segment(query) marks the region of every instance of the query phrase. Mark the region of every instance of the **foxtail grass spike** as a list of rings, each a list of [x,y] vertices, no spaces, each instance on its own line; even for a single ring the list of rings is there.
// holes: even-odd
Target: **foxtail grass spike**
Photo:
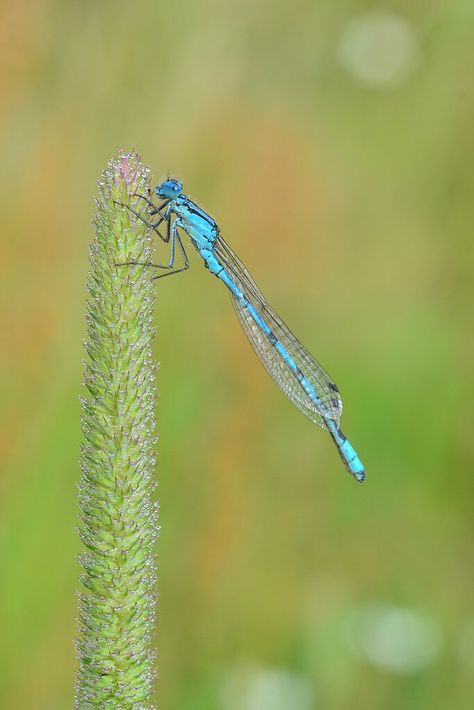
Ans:
[[[84,550],[81,555],[81,590],[79,597],[78,667],[74,707],[81,710],[92,708],[151,709],[154,675],[154,655],[151,644],[155,613],[155,578],[154,546],[157,534],[157,505],[153,502],[155,451],[155,365],[152,358],[154,291],[151,269],[144,266],[119,266],[127,262],[148,263],[152,257],[152,239],[145,225],[129,210],[115,203],[126,203],[141,214],[145,204],[136,194],[147,195],[148,170],[135,153],[122,153],[110,162],[100,181],[94,239],[91,245],[87,309],[87,360],[84,365],[84,383],[88,394],[82,401],[82,472],[79,487],[80,535]]]

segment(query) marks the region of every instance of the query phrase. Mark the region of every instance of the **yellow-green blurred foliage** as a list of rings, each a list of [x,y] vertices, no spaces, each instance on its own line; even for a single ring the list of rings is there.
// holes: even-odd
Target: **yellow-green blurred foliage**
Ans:
[[[472,483],[474,459],[472,349],[474,98],[474,14],[470,0],[396,0],[392,2],[283,0],[86,2],[3,0],[1,7],[1,237],[2,333],[0,528],[1,539],[0,708],[56,710],[71,707],[77,582],[76,483],[78,479],[79,411],[85,291],[96,179],[119,147],[139,150],[159,181],[168,171],[184,181],[186,191],[211,212],[274,306],[340,385],[345,403],[343,425],[368,469],[367,484],[358,487],[347,475],[328,436],[292,409],[265,373],[240,330],[224,288],[205,271],[194,253],[190,272],[158,283],[159,433],[159,496],[161,504],[158,703],[163,710],[461,709],[471,707],[474,667],[474,612],[472,588]]]

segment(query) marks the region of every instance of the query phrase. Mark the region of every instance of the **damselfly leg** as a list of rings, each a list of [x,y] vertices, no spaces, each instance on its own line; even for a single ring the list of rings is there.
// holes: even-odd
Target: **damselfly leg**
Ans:
[[[136,196],[142,199],[152,208],[149,212],[149,216],[153,216],[159,213],[159,219],[155,222],[150,221],[128,204],[117,201],[114,201],[114,204],[125,208],[134,215],[150,229],[152,229],[159,237],[163,241],[167,242],[168,240],[159,232],[158,228],[162,222],[166,220],[168,216],[167,214],[163,215],[160,210],[168,204],[167,200],[158,207],[150,200],[146,197],[135,192]]]
[[[170,242],[170,261],[167,267],[163,267],[169,269],[168,273],[161,274],[152,278],[154,280],[179,273],[188,269],[190,265],[188,257],[178,232],[178,224],[179,220],[176,219],[171,222],[171,216],[168,217],[167,241]],[[174,269],[175,251],[175,245],[177,242],[184,261],[184,266]]]
[[[142,194],[135,193],[136,196],[144,200],[150,208],[149,213],[150,217],[157,214],[161,217],[154,223],[146,219],[131,206],[114,200],[115,204],[126,208],[146,225],[150,229],[154,231],[164,243],[170,244],[170,259],[168,264],[159,264],[152,262],[146,262],[130,261],[116,264],[116,266],[143,266],[167,270],[167,273],[153,277],[153,280],[181,272],[189,268],[189,260],[177,230],[176,219],[172,222],[169,208],[163,215],[161,210],[168,205],[169,200],[165,200],[161,205],[157,206],[148,198]],[[174,270],[175,252],[175,245],[177,241],[185,265]],[[158,228],[165,220],[167,224],[166,237],[161,233]]]

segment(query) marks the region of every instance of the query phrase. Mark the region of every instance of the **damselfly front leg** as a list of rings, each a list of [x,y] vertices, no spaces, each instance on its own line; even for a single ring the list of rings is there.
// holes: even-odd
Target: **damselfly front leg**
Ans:
[[[166,201],[158,207],[150,200],[146,197],[135,192],[136,196],[144,200],[152,208],[149,212],[149,216],[153,216],[159,214],[160,218],[154,223],[148,220],[128,204],[117,201],[114,201],[114,204],[124,207],[138,218],[142,222],[156,233],[162,241],[167,242],[170,240],[166,238],[159,232],[158,228],[161,224],[164,221],[168,218],[169,212],[169,207],[164,215],[160,212],[162,208],[168,205],[168,201]]]

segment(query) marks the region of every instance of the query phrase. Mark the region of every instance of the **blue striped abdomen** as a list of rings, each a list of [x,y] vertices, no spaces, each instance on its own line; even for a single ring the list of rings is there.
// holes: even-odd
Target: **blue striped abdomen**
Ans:
[[[339,453],[347,469],[359,482],[363,482],[365,478],[365,469],[356,452],[337,424],[337,423],[331,420],[328,424],[328,429],[331,435]]]
[[[225,268],[219,262],[211,249],[206,249],[199,252],[205,261],[207,268],[219,278],[228,288],[239,303],[241,308],[247,311],[268,341],[270,347],[274,349],[299,383],[302,389],[311,400],[313,404],[318,410],[320,414],[324,416],[325,406],[318,396],[312,384],[305,376],[293,358],[276,336],[267,322],[248,299]],[[331,416],[328,410],[327,416]]]

